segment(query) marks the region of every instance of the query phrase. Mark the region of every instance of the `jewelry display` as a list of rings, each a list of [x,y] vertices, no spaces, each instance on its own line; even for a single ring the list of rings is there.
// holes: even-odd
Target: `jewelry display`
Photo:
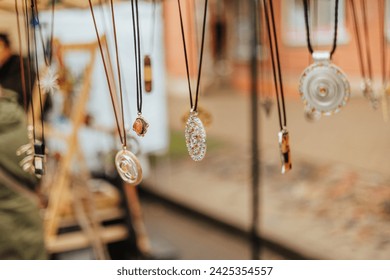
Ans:
[[[183,21],[180,0],[177,0],[178,4],[181,30],[185,60],[190,102],[190,113],[187,122],[186,121],[185,136],[187,149],[190,156],[194,161],[199,161],[203,159],[206,153],[207,148],[206,139],[206,132],[204,128],[203,124],[201,120],[198,116],[198,102],[199,98],[200,84],[202,65],[203,55],[205,36],[205,31],[207,15],[207,8],[208,0],[205,0],[204,9],[201,44],[198,70],[196,91],[195,96],[195,101],[193,102],[189,70],[189,67],[187,51]]]
[[[309,10],[308,4],[308,0],[303,0],[304,8],[306,31],[308,49],[312,55],[314,63],[307,67],[301,75],[299,89],[300,94],[305,106],[305,114],[313,119],[317,119],[322,115],[331,115],[340,111],[340,109],[346,105],[350,96],[350,86],[346,76],[341,69],[331,62],[331,58],[335,51],[337,46],[338,1],[340,0],[335,0],[335,16],[334,31],[333,46],[331,52],[319,51],[314,51],[311,44],[308,14]]]

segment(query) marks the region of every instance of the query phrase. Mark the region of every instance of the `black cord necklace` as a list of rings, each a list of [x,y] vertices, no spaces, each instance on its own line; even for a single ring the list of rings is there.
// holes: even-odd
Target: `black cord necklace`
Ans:
[[[143,54],[144,54],[143,58],[144,76],[144,86],[145,92],[149,93],[152,92],[153,86],[153,82],[152,61],[152,56],[154,48],[155,27],[156,9],[156,0],[152,0],[152,14],[151,27],[149,32],[150,34],[150,38],[148,43],[150,47],[151,48],[145,51],[143,46],[145,45],[143,44],[142,43]]]
[[[133,124],[133,129],[137,135],[143,137],[146,133],[149,126],[148,122],[146,120],[142,115],[142,107],[143,103],[142,96],[143,98],[142,87],[142,79],[141,62],[140,39],[139,17],[138,0],[131,0],[133,27],[135,58],[136,85],[137,109],[137,117]]]
[[[187,51],[183,21],[182,13],[181,9],[180,0],[177,0],[178,4],[180,20],[181,32],[182,37],[186,68],[188,87],[189,90],[190,106],[191,107],[190,114],[187,121],[185,131],[186,144],[190,157],[195,161],[199,161],[203,159],[206,153],[207,146],[206,143],[206,132],[203,125],[202,121],[199,119],[197,110],[198,108],[199,93],[200,89],[200,84],[202,65],[204,47],[205,35],[205,31],[207,15],[207,8],[208,0],[205,0],[204,9],[202,32],[201,44],[200,51],[199,63],[196,87],[195,100],[194,102],[191,87],[188,58]]]
[[[267,31],[269,42],[269,46],[271,57],[272,66],[273,72],[274,83],[276,94],[277,105],[280,131],[278,134],[280,151],[282,166],[281,172],[284,173],[288,171],[292,168],[290,151],[289,140],[289,134],[287,128],[287,122],[285,102],[281,69],[281,65],[279,55],[278,45],[272,0],[263,0],[264,12]],[[269,8],[267,7],[269,2]]]
[[[324,115],[328,116],[338,112],[341,108],[347,104],[350,96],[350,86],[346,76],[340,68],[331,63],[331,59],[336,50],[337,46],[338,9],[339,0],[335,0],[334,32],[332,49],[328,52],[324,51],[315,51],[312,46],[310,37],[309,14],[309,7],[308,0],[303,0],[304,13],[305,17],[306,36],[308,49],[313,58],[314,63],[307,67],[301,76],[299,90],[301,97],[304,103],[306,116],[310,119],[317,119]]]
[[[110,0],[111,14],[113,33],[115,48],[116,60],[118,79],[118,84],[120,96],[121,118],[122,126],[120,125],[117,110],[115,103],[114,92],[115,86],[111,84],[111,81],[107,63],[105,57],[103,47],[97,26],[95,15],[91,0],[88,0],[97,39],[105,73],[107,83],[115,117],[116,124],[121,143],[122,143],[122,149],[116,154],[115,161],[116,167],[119,174],[123,180],[133,185],[136,185],[140,183],[142,179],[142,171],[141,166],[136,156],[127,149],[127,139],[126,135],[124,113],[123,104],[122,81],[119,60],[119,52],[118,48],[114,9],[113,4],[113,0]]]

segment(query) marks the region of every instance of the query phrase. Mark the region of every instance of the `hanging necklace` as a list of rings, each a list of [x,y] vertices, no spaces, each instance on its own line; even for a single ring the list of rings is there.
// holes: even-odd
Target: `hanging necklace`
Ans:
[[[152,58],[151,58],[154,48],[155,27],[156,7],[156,0],[152,0],[152,20],[150,32],[150,38],[149,40],[150,50],[143,52],[144,54],[143,60],[144,72],[144,86],[145,92],[149,93],[152,92],[153,84],[152,60]]]
[[[117,111],[114,99],[114,90],[115,86],[111,84],[111,80],[109,75],[108,68],[105,57],[102,44],[99,33],[91,0],[88,0],[96,34],[97,39],[105,73],[114,113],[117,129],[123,149],[117,153],[115,159],[115,164],[120,177],[129,184],[136,185],[140,183],[142,179],[142,168],[136,156],[127,149],[127,139],[126,135],[123,105],[122,83],[121,78],[121,73],[119,63],[119,54],[117,40],[115,19],[113,3],[113,0],[110,0],[112,25],[113,27],[113,35],[114,39],[117,69],[120,98],[121,115],[122,123],[122,128],[121,128]]]
[[[203,20],[201,44],[199,62],[197,81],[196,91],[195,98],[195,102],[193,102],[192,94],[189,71],[189,67],[186,44],[185,37],[180,0],[177,0],[178,4],[181,30],[185,59],[187,78],[188,86],[189,90],[190,104],[190,114],[187,120],[185,131],[185,136],[187,149],[191,158],[195,161],[199,161],[203,159],[206,153],[207,146],[206,143],[206,132],[203,125],[202,121],[198,118],[198,103],[201,74],[203,55],[205,35],[205,30],[207,14],[207,8],[208,0],[205,0]]]
[[[364,41],[366,62],[364,62],[363,51],[363,46],[359,27],[359,23],[356,10],[354,1],[350,0],[352,15],[354,26],[355,36],[357,44],[358,53],[362,79],[363,79],[361,88],[364,96],[369,100],[373,108],[376,109],[378,105],[378,101],[375,95],[372,84],[373,78],[371,58],[370,43],[367,16],[367,6],[365,0],[361,0],[362,26],[363,31],[364,35]]]
[[[278,134],[280,153],[281,161],[282,165],[281,172],[283,174],[290,170],[292,168],[290,151],[289,140],[289,134],[287,128],[287,121],[285,103],[280,60],[279,58],[278,43],[277,39],[272,0],[263,0],[264,11],[269,43],[273,73],[274,83],[276,94],[277,105],[280,131]],[[273,31],[271,36],[271,26]],[[268,7],[267,2],[269,2],[269,10]]]
[[[338,112],[341,108],[347,104],[350,96],[350,86],[346,76],[341,69],[332,63],[331,59],[337,47],[338,4],[339,0],[335,0],[335,13],[334,34],[332,50],[330,52],[322,51],[314,51],[312,47],[310,37],[309,19],[308,12],[309,14],[308,0],[303,0],[304,8],[307,43],[309,51],[312,55],[314,63],[307,67],[301,76],[299,90],[304,103],[306,112],[315,115],[319,118],[322,115],[331,115]]]
[[[34,160],[33,160],[35,172],[36,176],[42,176],[45,172],[45,138],[44,125],[43,106],[43,102],[41,84],[39,70],[39,66],[37,50],[37,27],[39,24],[37,14],[36,4],[36,0],[31,0],[31,21],[32,25],[33,49],[33,55],[37,85],[39,97],[39,101],[41,124],[41,138],[39,141],[36,137],[35,128],[35,124],[33,96],[31,96],[31,100],[33,120],[33,128],[34,150]],[[30,44],[30,33],[31,32],[27,31],[28,44]],[[28,48],[29,56],[29,61],[31,58],[30,51],[30,47]],[[24,3],[27,4],[27,1]],[[26,20],[28,21],[28,17]],[[29,73],[31,69],[30,67]]]
[[[134,43],[135,56],[136,80],[136,88],[137,110],[137,117],[133,124],[133,129],[137,135],[143,137],[146,133],[149,126],[148,122],[145,119],[142,115],[142,96],[143,98],[142,90],[141,59],[140,46],[139,17],[138,0],[131,0],[132,14],[133,25]]]

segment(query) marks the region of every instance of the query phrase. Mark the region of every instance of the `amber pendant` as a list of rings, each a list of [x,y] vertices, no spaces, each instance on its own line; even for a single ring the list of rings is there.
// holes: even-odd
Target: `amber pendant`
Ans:
[[[281,173],[284,174],[292,168],[290,151],[289,140],[289,134],[286,128],[283,129],[283,130],[278,133],[280,151],[281,161],[282,164]]]
[[[144,87],[146,92],[150,93],[152,90],[152,71],[151,58],[149,55],[145,55],[144,58]]]
[[[206,141],[206,132],[203,125],[202,121],[198,117],[198,112],[191,111],[188,119],[186,125],[185,132],[185,136],[187,149],[191,158],[195,161],[199,161],[203,159],[206,153],[207,148]]]
[[[33,161],[35,173],[37,176],[41,176],[45,174],[45,146],[43,143],[39,142],[34,144],[34,156]]]
[[[142,180],[142,170],[141,165],[138,159],[134,154],[127,150],[128,149],[123,148],[122,150],[118,152],[115,158],[115,164],[118,172],[121,178],[126,182],[130,184],[135,185],[139,184]]]
[[[141,114],[138,114],[138,116],[134,122],[133,125],[133,131],[135,131],[137,135],[143,137],[146,133],[149,126],[148,122],[145,120]]]

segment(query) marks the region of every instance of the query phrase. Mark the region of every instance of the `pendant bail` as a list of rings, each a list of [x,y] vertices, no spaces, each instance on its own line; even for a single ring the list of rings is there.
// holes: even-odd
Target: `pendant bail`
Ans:
[[[312,55],[313,58],[315,62],[328,62],[329,64],[331,56],[330,53],[331,52],[324,51],[314,51]]]

